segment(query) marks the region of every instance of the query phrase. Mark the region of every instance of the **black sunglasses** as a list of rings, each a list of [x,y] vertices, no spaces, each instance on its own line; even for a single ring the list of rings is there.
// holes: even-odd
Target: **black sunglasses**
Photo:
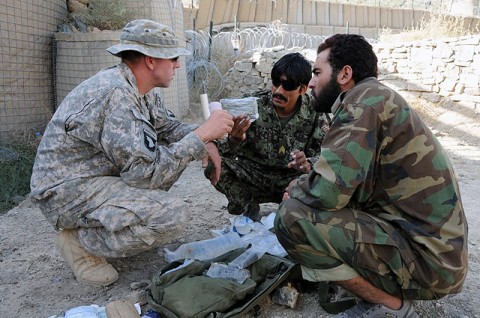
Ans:
[[[284,90],[289,91],[291,91],[296,89],[301,85],[296,83],[285,80],[279,79],[272,79],[272,85],[278,88],[278,87],[282,86]]]

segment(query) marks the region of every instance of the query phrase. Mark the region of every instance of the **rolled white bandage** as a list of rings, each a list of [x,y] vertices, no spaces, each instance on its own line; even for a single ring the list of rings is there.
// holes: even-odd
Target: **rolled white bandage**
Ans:
[[[209,118],[210,114],[208,98],[207,94],[200,94],[200,99],[202,108],[202,112],[204,120],[206,120]]]

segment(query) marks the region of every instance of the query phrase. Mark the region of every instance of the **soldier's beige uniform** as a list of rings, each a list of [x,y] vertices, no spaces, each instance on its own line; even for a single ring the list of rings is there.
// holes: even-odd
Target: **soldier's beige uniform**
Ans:
[[[78,235],[82,246],[91,254],[107,257],[123,257],[143,251],[171,240],[183,231],[186,220],[186,207],[182,200],[176,200],[168,196],[166,192],[178,178],[189,162],[203,158],[207,153],[203,143],[193,131],[197,126],[184,124],[175,119],[165,108],[159,95],[153,90],[143,96],[139,94],[134,76],[129,67],[122,63],[114,67],[103,70],[74,89],[64,100],[48,125],[38,150],[31,181],[32,197],[52,225],[61,229],[79,228]]]

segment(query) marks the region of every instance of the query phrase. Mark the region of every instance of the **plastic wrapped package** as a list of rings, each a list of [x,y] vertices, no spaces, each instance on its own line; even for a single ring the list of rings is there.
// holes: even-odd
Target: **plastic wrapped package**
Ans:
[[[236,282],[242,284],[250,277],[250,273],[247,269],[243,269],[229,266],[224,264],[213,262],[205,275],[214,278],[219,278],[228,279]]]
[[[245,97],[247,98],[231,99],[221,99],[220,102],[223,109],[228,111],[232,116],[236,116],[245,115],[249,117],[252,122],[256,120],[259,116],[258,111],[257,97]]]

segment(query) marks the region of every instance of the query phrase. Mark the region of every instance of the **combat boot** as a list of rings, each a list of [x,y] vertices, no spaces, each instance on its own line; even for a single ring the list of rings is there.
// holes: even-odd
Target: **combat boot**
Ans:
[[[118,278],[118,272],[107,262],[105,258],[96,256],[90,254],[82,247],[78,238],[78,231],[75,229],[71,229],[67,230],[63,230],[57,235],[56,243],[59,253],[65,259],[72,270],[77,280],[82,283],[95,286],[106,286],[115,282]]]

